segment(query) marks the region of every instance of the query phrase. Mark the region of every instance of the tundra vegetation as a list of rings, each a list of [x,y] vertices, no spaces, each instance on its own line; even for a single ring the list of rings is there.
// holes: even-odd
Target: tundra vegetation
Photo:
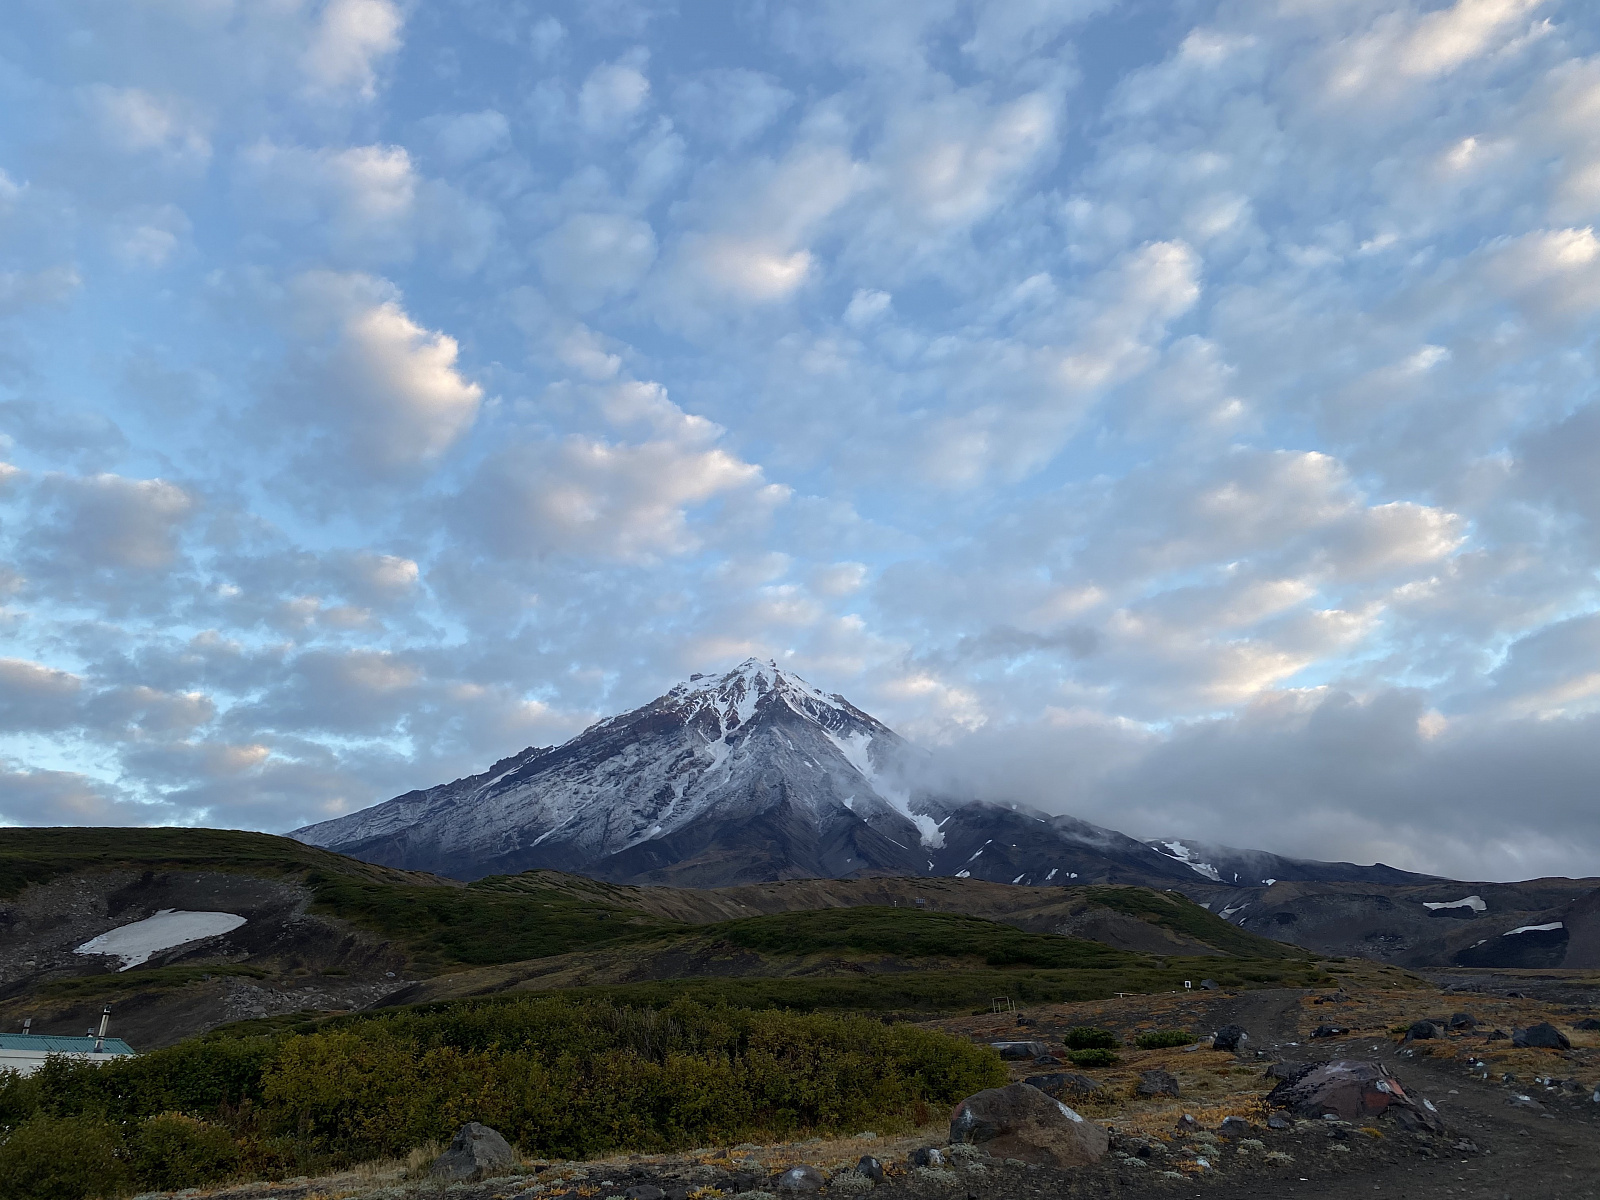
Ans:
[[[199,1186],[233,1176],[309,1174],[376,1157],[400,1155],[430,1140],[445,1139],[467,1119],[491,1124],[530,1155],[585,1157],[620,1147],[649,1150],[900,1124],[1007,1078],[995,1051],[940,1032],[858,1016],[714,1007],[683,999],[658,1010],[550,997],[448,1004],[338,1019],[305,1033],[203,1038],[98,1068],[55,1059],[30,1078],[0,1074],[0,1199],[77,1200],[83,1196]]]

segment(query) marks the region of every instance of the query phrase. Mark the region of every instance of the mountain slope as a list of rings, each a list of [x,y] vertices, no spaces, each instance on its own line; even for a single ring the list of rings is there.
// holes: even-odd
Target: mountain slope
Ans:
[[[933,818],[914,807],[894,775],[911,748],[888,728],[840,697],[826,695],[772,664],[752,659],[717,679],[697,675],[644,707],[601,721],[560,747],[526,750],[478,776],[401,796],[372,808],[293,832],[299,840],[378,863],[471,878],[543,867],[580,871],[602,878],[699,885],[785,877],[836,876],[866,870],[917,873],[928,870],[922,848],[941,842]]]

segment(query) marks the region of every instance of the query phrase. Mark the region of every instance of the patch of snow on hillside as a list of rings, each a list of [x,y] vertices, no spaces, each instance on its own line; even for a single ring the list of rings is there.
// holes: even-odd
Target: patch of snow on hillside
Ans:
[[[943,848],[944,838],[938,822],[928,815],[911,811],[909,794],[887,782],[872,762],[869,751],[874,737],[870,734],[857,729],[844,738],[830,730],[822,729],[823,733],[845,759],[895,811],[906,817],[918,829],[921,845],[927,848]]]
[[[1161,843],[1166,850],[1169,856],[1183,863],[1199,874],[1215,882],[1221,882],[1219,871],[1212,865],[1198,861],[1193,858],[1193,852],[1180,841],[1166,841]]]
[[[1512,936],[1528,932],[1539,932],[1552,931],[1564,928],[1564,924],[1561,920],[1552,923],[1524,926],[1509,931],[1501,936]]]
[[[85,955],[106,955],[121,958],[123,971],[146,962],[153,954],[188,943],[230,932],[246,923],[245,918],[227,912],[199,912],[163,909],[151,917],[103,933],[76,948],[75,953]]]
[[[1454,902],[1423,902],[1423,907],[1432,910],[1445,910],[1469,907],[1479,914],[1487,910],[1487,903],[1479,896],[1473,895]]]

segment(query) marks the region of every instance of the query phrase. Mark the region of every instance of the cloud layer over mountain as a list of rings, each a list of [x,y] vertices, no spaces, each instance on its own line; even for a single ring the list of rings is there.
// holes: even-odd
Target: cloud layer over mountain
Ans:
[[[0,52],[0,538],[0,821],[192,823],[285,830],[459,775],[753,654],[774,657],[936,750],[945,782],[1126,829],[1486,878],[1599,871],[1600,418],[1595,361],[1600,269],[1600,21],[1582,0],[1086,0],[656,4],[201,0],[113,5],[22,0]]]

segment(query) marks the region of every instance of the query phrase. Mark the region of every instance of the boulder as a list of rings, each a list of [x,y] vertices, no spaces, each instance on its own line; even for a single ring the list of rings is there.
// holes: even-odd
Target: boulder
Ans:
[[[1587,1018],[1575,1024],[1574,1028],[1583,1031],[1595,1031],[1600,1030],[1600,1019],[1592,1018]]]
[[[1543,1048],[1563,1050],[1570,1049],[1570,1042],[1566,1035],[1550,1023],[1542,1023],[1520,1030],[1513,1031],[1513,1045],[1520,1048]]]
[[[910,1166],[937,1169],[945,1166],[944,1156],[938,1147],[924,1147],[912,1151],[908,1157],[908,1161]]]
[[[1292,1121],[1281,1113],[1272,1113],[1267,1120],[1267,1127],[1272,1130],[1277,1131],[1282,1131],[1290,1129],[1293,1127]]]
[[[1225,1138],[1239,1138],[1248,1136],[1253,1130],[1253,1126],[1245,1118],[1235,1115],[1225,1117],[1218,1127],[1218,1134]]]
[[[1328,1024],[1323,1024],[1314,1029],[1310,1035],[1311,1038],[1316,1039],[1340,1037],[1349,1033],[1349,1029]]]
[[[856,1173],[876,1184],[882,1184],[885,1178],[883,1166],[879,1160],[869,1155],[863,1155],[855,1167]]]
[[[1444,1128],[1431,1106],[1408,1095],[1400,1082],[1379,1063],[1346,1060],[1335,1060],[1315,1067],[1295,1081],[1282,1081],[1266,1098],[1269,1107],[1284,1109],[1294,1116],[1306,1119],[1332,1118],[1350,1122],[1385,1116],[1394,1117],[1407,1127],[1442,1133]]]
[[[1048,1053],[1048,1048],[1042,1043],[1035,1041],[997,1041],[990,1044],[1000,1055],[1003,1060],[1016,1061],[1035,1059]]]
[[[1175,1077],[1165,1070],[1151,1069],[1141,1073],[1136,1089],[1136,1094],[1142,1097],[1168,1096],[1177,1098],[1180,1094],[1180,1087]]]
[[[1202,980],[1199,985],[1201,989],[1208,990],[1219,990],[1221,986],[1216,980],[1207,978]]]
[[[621,1193],[625,1200],[665,1200],[666,1192],[660,1187],[649,1184],[640,1184],[628,1187]]]
[[[1054,1099],[1063,1099],[1069,1096],[1089,1096],[1100,1092],[1102,1086],[1090,1077],[1078,1073],[1065,1072],[1033,1076],[1025,1079],[1024,1084],[1037,1088]]]
[[[964,1099],[952,1111],[949,1142],[979,1144],[993,1157],[1014,1159],[1046,1166],[1063,1167],[1086,1165],[1099,1161],[1109,1150],[1109,1137],[1105,1130],[1038,1089],[1019,1083],[1000,1088],[987,1089]]]
[[[1063,1060],[1052,1054],[1045,1054],[1033,1058],[1033,1065],[1038,1066],[1063,1065]]]
[[[1406,1033],[1405,1040],[1428,1040],[1443,1036],[1445,1031],[1429,1019],[1411,1023]]]
[[[1212,1048],[1216,1050],[1242,1053],[1247,1047],[1249,1039],[1248,1033],[1242,1027],[1230,1024],[1217,1031],[1213,1037]]]
[[[1472,1015],[1462,1012],[1451,1014],[1448,1024],[1450,1029],[1472,1029],[1476,1027],[1478,1022]]]
[[[501,1173],[517,1160],[510,1146],[498,1132],[477,1122],[468,1122],[458,1131],[447,1150],[433,1162],[430,1172],[432,1177],[448,1182],[462,1182],[473,1181]]]
[[[1316,1068],[1317,1064],[1305,1062],[1287,1061],[1280,1061],[1269,1066],[1264,1073],[1264,1078],[1273,1078],[1292,1083],[1297,1081]]]
[[[812,1193],[820,1191],[827,1183],[827,1177],[814,1166],[802,1164],[789,1168],[779,1178],[776,1185],[780,1192],[799,1193]]]

